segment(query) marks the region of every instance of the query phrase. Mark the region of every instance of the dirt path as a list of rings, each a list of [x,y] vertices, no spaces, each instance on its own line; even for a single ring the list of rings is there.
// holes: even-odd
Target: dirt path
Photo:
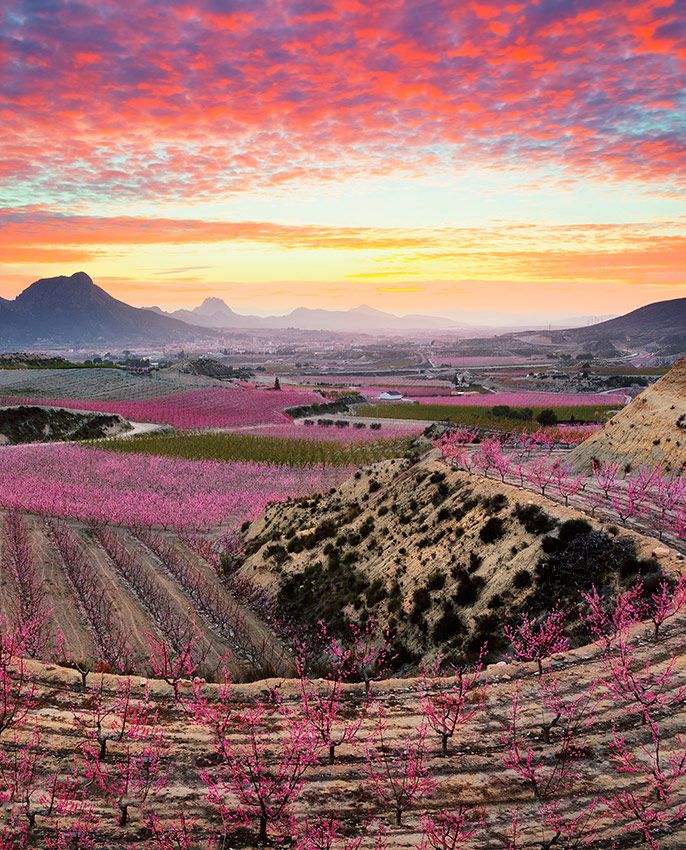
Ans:
[[[86,661],[93,663],[99,655],[91,635],[82,623],[77,600],[65,577],[60,557],[47,534],[44,521],[30,515],[24,515],[29,528],[30,540],[36,560],[38,571],[42,576],[45,590],[45,604],[47,609],[52,611],[51,617],[55,630],[63,636],[66,656],[81,662]]]
[[[203,666],[209,671],[217,671],[224,660],[227,665],[231,676],[239,681],[249,673],[247,666],[236,654],[227,640],[198,610],[183,588],[165,568],[161,561],[136,537],[130,532],[124,529],[117,529],[116,534],[129,550],[135,553],[142,569],[172,604],[178,615],[183,619],[194,621],[204,637],[205,660]]]

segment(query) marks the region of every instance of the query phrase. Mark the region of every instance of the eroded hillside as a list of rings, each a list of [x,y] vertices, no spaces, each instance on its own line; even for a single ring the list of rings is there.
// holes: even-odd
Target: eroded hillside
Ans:
[[[652,587],[662,570],[671,572],[675,566],[657,542],[597,523],[582,514],[517,488],[450,469],[441,461],[430,458],[414,465],[399,459],[364,469],[327,496],[270,507],[248,530],[248,556],[237,574],[265,589],[277,602],[281,615],[315,631],[320,619],[330,628],[341,628],[346,617],[359,621],[373,614],[394,633],[397,667],[406,670],[437,653],[454,660],[473,657],[487,641],[491,660],[504,651],[503,623],[521,610],[540,612],[555,604],[574,605],[592,584],[614,591],[641,578]]]
[[[590,471],[593,458],[603,462],[618,463],[621,469],[643,466],[652,467],[660,466],[667,471],[682,471],[686,466],[686,361],[681,361],[656,383],[642,393],[629,405],[607,422],[603,428],[574,450],[569,459],[573,466],[582,471]]]
[[[34,442],[47,442],[69,440],[93,439],[116,435],[131,430],[131,425],[120,415],[72,411],[60,408],[20,405],[17,406],[0,407],[0,445]]]

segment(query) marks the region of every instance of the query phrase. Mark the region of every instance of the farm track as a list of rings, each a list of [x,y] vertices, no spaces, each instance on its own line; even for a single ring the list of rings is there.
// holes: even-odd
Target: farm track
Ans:
[[[277,671],[278,675],[289,675],[294,670],[294,659],[291,651],[267,624],[248,606],[239,600],[217,575],[215,569],[186,543],[182,540],[175,539],[174,544],[178,549],[204,572],[208,579],[217,585],[226,596],[229,601],[236,605],[242,617],[251,642],[254,647],[264,647],[264,652],[267,657],[275,660],[280,659]]]
[[[225,615],[221,623],[197,601],[164,561],[129,529],[108,527],[106,535],[131,556],[129,575],[104,544],[98,530],[73,521],[64,521],[63,525],[80,551],[80,556],[98,584],[102,604],[112,612],[112,628],[125,637],[127,669],[148,670],[149,635],[175,637],[181,631],[195,629],[201,637],[202,673],[214,677],[224,665],[234,681],[247,681],[263,666],[283,676],[293,671],[293,659],[290,651],[258,615],[235,598],[217,575],[215,569],[185,543],[168,532],[153,533],[183,559],[211,593],[214,610]],[[81,590],[70,580],[50,526],[43,516],[21,513],[20,517],[27,530],[37,579],[52,633],[64,636],[61,657],[84,664],[92,669],[109,658],[103,654],[108,649],[79,596]],[[4,534],[0,533],[0,613],[11,621],[18,616],[20,596],[15,577],[3,564],[3,554],[7,545]],[[0,531],[6,515],[0,512]]]
[[[65,576],[59,555],[47,533],[45,522],[31,515],[25,515],[29,527],[34,554],[42,572],[45,596],[55,630],[64,635],[64,643],[73,658],[78,659],[98,658],[98,651],[90,633],[80,622],[78,602]]]

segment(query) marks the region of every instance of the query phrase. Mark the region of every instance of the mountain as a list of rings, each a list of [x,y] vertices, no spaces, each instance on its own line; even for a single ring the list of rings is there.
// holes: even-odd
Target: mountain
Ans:
[[[232,328],[284,329],[341,331],[408,330],[433,330],[457,328],[464,326],[449,319],[422,315],[397,316],[365,305],[343,311],[299,307],[284,316],[261,317],[236,313],[219,297],[206,298],[201,305],[191,310],[178,310],[170,314],[174,318],[200,326],[225,329]]]
[[[192,310],[181,309],[169,314],[175,318],[193,324],[204,327],[221,329],[246,328],[256,328],[263,327],[263,321],[260,317],[252,316],[246,316],[235,313],[221,298],[209,297],[204,300],[202,304]]]
[[[674,354],[686,351],[686,298],[681,298],[658,302],[641,307],[622,316],[585,327],[569,329],[553,334],[554,341],[608,342],[633,346],[647,344],[659,347],[665,354],[670,353]]]
[[[118,344],[160,344],[189,341],[211,335],[176,319],[146,309],[136,308],[114,298],[97,286],[85,272],[78,272],[73,275],[42,279],[33,283],[12,301],[0,303],[0,348],[53,344],[70,345],[113,343]]]

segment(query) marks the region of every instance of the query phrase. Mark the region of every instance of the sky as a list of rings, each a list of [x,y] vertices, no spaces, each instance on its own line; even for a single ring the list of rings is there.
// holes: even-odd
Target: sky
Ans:
[[[221,296],[238,312],[282,313],[299,306],[346,309],[363,303],[399,314],[419,312],[464,317],[512,316],[513,320],[570,315],[612,316],[656,300],[686,296],[686,4],[681,0],[492,0],[137,0],[133,5],[111,0],[3,0],[0,17],[0,296],[10,298],[38,278],[84,270],[111,294],[138,306],[192,307],[208,296]]]

